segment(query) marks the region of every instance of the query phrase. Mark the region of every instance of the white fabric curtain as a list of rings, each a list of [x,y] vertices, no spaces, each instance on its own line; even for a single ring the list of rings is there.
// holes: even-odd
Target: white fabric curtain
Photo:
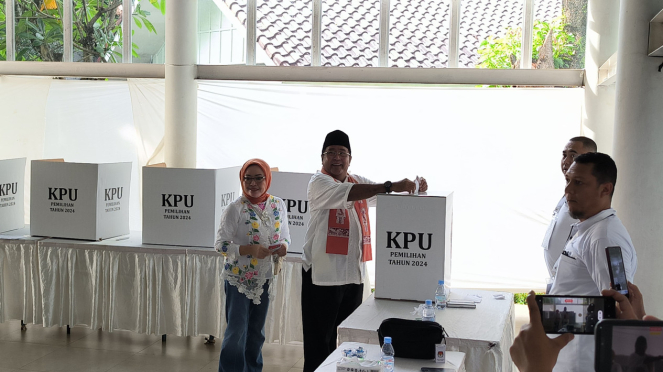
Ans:
[[[218,168],[240,165],[250,157],[261,157],[282,171],[312,172],[320,168],[320,152],[325,133],[340,128],[350,134],[353,156],[351,171],[379,182],[425,175],[432,191],[454,191],[452,286],[494,288],[542,288],[546,275],[540,244],[553,208],[563,193],[563,178],[559,168],[560,150],[570,137],[581,134],[582,89],[496,89],[384,86],[360,86],[200,81],[198,100],[198,168]],[[89,162],[133,162],[131,216],[131,230],[141,230],[140,183],[141,166],[163,160],[161,147],[164,127],[164,80],[93,81],[0,77],[0,130],[7,139],[0,148],[0,158],[26,157],[30,160],[61,157],[68,161]]]

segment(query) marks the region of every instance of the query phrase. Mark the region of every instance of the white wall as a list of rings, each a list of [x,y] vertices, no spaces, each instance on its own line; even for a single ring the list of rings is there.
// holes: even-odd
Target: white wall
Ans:
[[[653,315],[663,316],[663,291],[661,290],[663,258],[663,198],[661,193],[663,182],[663,124],[663,74],[657,71],[662,59],[647,57],[648,23],[663,7],[663,0],[622,0],[620,12],[618,58],[614,153],[618,169],[618,178],[615,193],[614,206],[632,238],[638,257],[638,268],[634,279],[643,291],[647,312]]]

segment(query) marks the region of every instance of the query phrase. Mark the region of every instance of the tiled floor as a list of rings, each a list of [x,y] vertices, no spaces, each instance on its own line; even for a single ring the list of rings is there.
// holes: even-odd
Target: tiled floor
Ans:
[[[144,335],[126,331],[104,332],[81,327],[72,327],[70,336],[66,334],[66,328],[44,328],[38,325],[27,325],[27,331],[20,331],[20,321],[10,321],[5,323],[0,323],[0,372],[35,371],[110,371],[114,372],[151,371],[167,372],[172,371],[217,371],[221,340],[213,345],[205,345],[203,337],[182,337],[168,336],[166,342],[162,343],[161,336]],[[287,345],[265,344],[263,348],[264,372],[301,372],[303,367],[303,350],[301,345]],[[517,335],[521,327],[530,321],[526,305],[515,305],[515,330]]]
[[[27,324],[27,331],[20,331],[20,321],[0,322],[0,372],[35,371],[121,371],[125,372],[138,371],[217,371],[221,342],[205,346],[203,337],[183,337],[167,336],[167,341],[162,343],[161,336],[143,335],[126,331],[104,332],[81,327],[72,327],[70,336],[66,334],[66,328],[53,327],[49,328]],[[264,372],[301,372],[303,367],[303,350],[301,345],[283,345],[267,344],[263,346]]]

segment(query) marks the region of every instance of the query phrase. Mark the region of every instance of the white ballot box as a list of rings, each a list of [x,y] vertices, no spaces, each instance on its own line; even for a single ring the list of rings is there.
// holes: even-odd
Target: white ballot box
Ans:
[[[24,211],[25,174],[26,158],[20,158],[16,159],[0,160],[0,232],[4,232],[17,229],[23,228],[25,220]]]
[[[307,227],[310,220],[310,213],[307,192],[308,184],[313,174],[309,173],[272,172],[272,180],[270,188],[268,192],[272,195],[279,197],[284,200],[287,207],[288,219],[291,242],[288,251],[292,253],[303,253],[303,248]]]
[[[447,194],[419,196],[398,194],[381,194],[377,195],[376,226],[376,269],[375,298],[423,301],[427,299],[433,299],[438,281],[442,279],[446,282],[450,281],[451,264],[452,192]]]
[[[61,160],[32,160],[31,178],[30,235],[75,239],[98,240],[129,234],[129,205],[131,172],[132,166],[131,162],[98,164],[76,163],[67,163]]]
[[[214,245],[222,214],[228,205],[242,194],[239,176],[240,166],[221,169],[199,169],[167,168],[163,166],[143,167],[143,243],[200,247],[214,247]]]

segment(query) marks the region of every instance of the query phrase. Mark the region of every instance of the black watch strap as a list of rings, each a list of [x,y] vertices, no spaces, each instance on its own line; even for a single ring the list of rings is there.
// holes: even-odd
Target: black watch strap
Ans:
[[[390,181],[386,181],[384,184],[385,190],[386,188],[386,193],[391,193],[392,182]]]

